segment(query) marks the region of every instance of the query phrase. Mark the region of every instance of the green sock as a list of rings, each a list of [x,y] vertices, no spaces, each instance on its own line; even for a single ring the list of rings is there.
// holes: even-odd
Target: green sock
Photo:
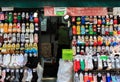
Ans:
[[[83,59],[80,60],[81,70],[83,70],[84,72],[85,68],[85,63]]]

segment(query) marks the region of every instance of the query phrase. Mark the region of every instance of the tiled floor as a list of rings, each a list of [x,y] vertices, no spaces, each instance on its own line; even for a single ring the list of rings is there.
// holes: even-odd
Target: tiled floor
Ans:
[[[43,78],[42,81],[45,82],[56,82],[56,78],[52,77],[54,78]]]

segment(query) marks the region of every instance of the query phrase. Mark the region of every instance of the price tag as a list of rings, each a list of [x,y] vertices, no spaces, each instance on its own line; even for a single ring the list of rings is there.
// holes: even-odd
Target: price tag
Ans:
[[[20,71],[22,74],[23,70],[23,69],[21,69]]]
[[[54,10],[54,14],[57,16],[63,16],[67,14],[67,8],[65,7],[55,7]]]
[[[11,71],[9,70],[11,69],[6,69],[7,72]]]
[[[108,58],[108,56],[103,55],[99,57],[101,58],[99,59],[103,60],[107,60]]]
[[[16,72],[19,72],[19,69],[17,69]]]
[[[14,70],[11,70],[11,72],[14,72]]]
[[[65,60],[73,60],[73,50],[71,49],[63,49],[62,52],[62,59]]]

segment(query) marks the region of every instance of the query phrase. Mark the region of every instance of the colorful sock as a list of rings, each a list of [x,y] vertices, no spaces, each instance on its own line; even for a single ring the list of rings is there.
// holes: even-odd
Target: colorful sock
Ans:
[[[85,73],[84,78],[84,82],[88,82],[89,80],[89,78],[88,73]]]
[[[109,73],[107,73],[107,77],[105,78],[107,78],[107,82],[111,82],[111,77]]]
[[[111,76],[112,82],[117,82],[117,80],[115,76],[113,75]]]

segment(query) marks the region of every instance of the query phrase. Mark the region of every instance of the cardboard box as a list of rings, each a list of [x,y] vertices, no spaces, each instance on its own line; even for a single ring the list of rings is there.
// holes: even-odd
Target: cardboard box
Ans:
[[[52,57],[51,50],[51,43],[42,43],[41,46],[41,55],[43,55],[43,57],[48,58]]]

